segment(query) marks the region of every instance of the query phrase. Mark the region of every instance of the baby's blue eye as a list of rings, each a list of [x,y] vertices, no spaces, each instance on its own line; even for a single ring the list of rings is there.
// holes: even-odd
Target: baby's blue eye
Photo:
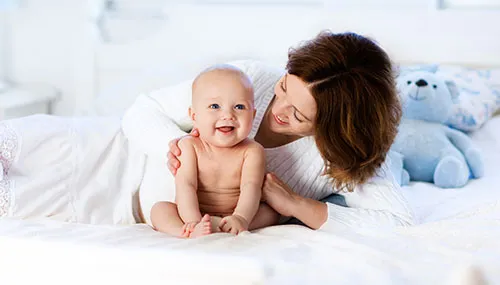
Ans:
[[[246,107],[242,104],[238,104],[234,107],[239,110],[244,110],[245,108]]]
[[[220,108],[219,104],[214,104],[216,103],[212,104],[208,107],[211,109],[219,109]]]

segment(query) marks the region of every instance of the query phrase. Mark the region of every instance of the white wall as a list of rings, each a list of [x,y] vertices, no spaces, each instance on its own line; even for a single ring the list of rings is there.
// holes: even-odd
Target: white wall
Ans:
[[[84,32],[87,15],[87,2],[79,0],[23,0],[20,7],[13,16],[12,35],[12,78],[19,82],[45,82],[58,88],[64,96],[56,105],[55,112],[59,114],[70,114],[74,108],[77,101],[75,97],[75,81],[77,77],[82,77],[78,74],[80,62],[77,57],[81,50],[88,42],[88,35]]]
[[[375,37],[398,62],[443,62],[473,65],[500,65],[500,11],[446,11],[431,10],[428,6],[386,10],[374,9],[365,10],[334,6],[266,6],[260,7],[229,5],[173,5],[166,10],[168,18],[162,32],[145,39],[127,45],[95,43],[88,17],[86,2],[74,0],[25,0],[26,7],[20,11],[15,24],[15,78],[24,81],[45,81],[63,90],[64,98],[56,107],[57,114],[69,114],[78,106],[89,104],[96,92],[100,92],[147,68],[161,68],[179,70],[178,72],[166,71],[164,80],[165,84],[176,81],[195,72],[198,67],[207,63],[245,56],[266,59],[278,63],[285,62],[287,48],[313,36],[320,30],[326,28],[336,31],[350,30]],[[97,72],[93,72],[94,58]],[[91,54],[95,49],[95,58]]]

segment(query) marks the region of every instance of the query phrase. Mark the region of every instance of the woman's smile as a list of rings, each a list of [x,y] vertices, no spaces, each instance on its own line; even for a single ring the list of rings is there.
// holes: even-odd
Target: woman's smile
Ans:
[[[278,115],[276,115],[272,114],[276,122],[280,125],[286,125],[289,123],[285,121]]]

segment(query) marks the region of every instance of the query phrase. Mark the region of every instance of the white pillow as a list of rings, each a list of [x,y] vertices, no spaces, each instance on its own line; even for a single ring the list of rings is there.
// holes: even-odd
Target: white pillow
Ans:
[[[460,92],[458,99],[455,103],[453,110],[448,122],[449,126],[464,131],[471,131],[479,129],[496,111],[500,109],[500,69],[487,69],[471,68],[455,65],[448,65],[428,64],[426,65],[421,65],[401,66],[399,71],[400,75],[419,70],[424,70],[436,73],[455,82]]]

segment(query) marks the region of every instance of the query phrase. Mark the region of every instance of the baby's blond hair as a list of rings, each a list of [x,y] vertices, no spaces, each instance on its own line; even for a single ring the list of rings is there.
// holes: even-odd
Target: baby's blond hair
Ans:
[[[235,76],[239,78],[243,86],[253,93],[253,89],[251,80],[245,73],[238,68],[232,65],[226,64],[219,64],[208,67],[197,75],[192,84],[192,90],[194,91],[197,85],[202,78],[210,74],[219,73],[223,73],[223,74]]]

